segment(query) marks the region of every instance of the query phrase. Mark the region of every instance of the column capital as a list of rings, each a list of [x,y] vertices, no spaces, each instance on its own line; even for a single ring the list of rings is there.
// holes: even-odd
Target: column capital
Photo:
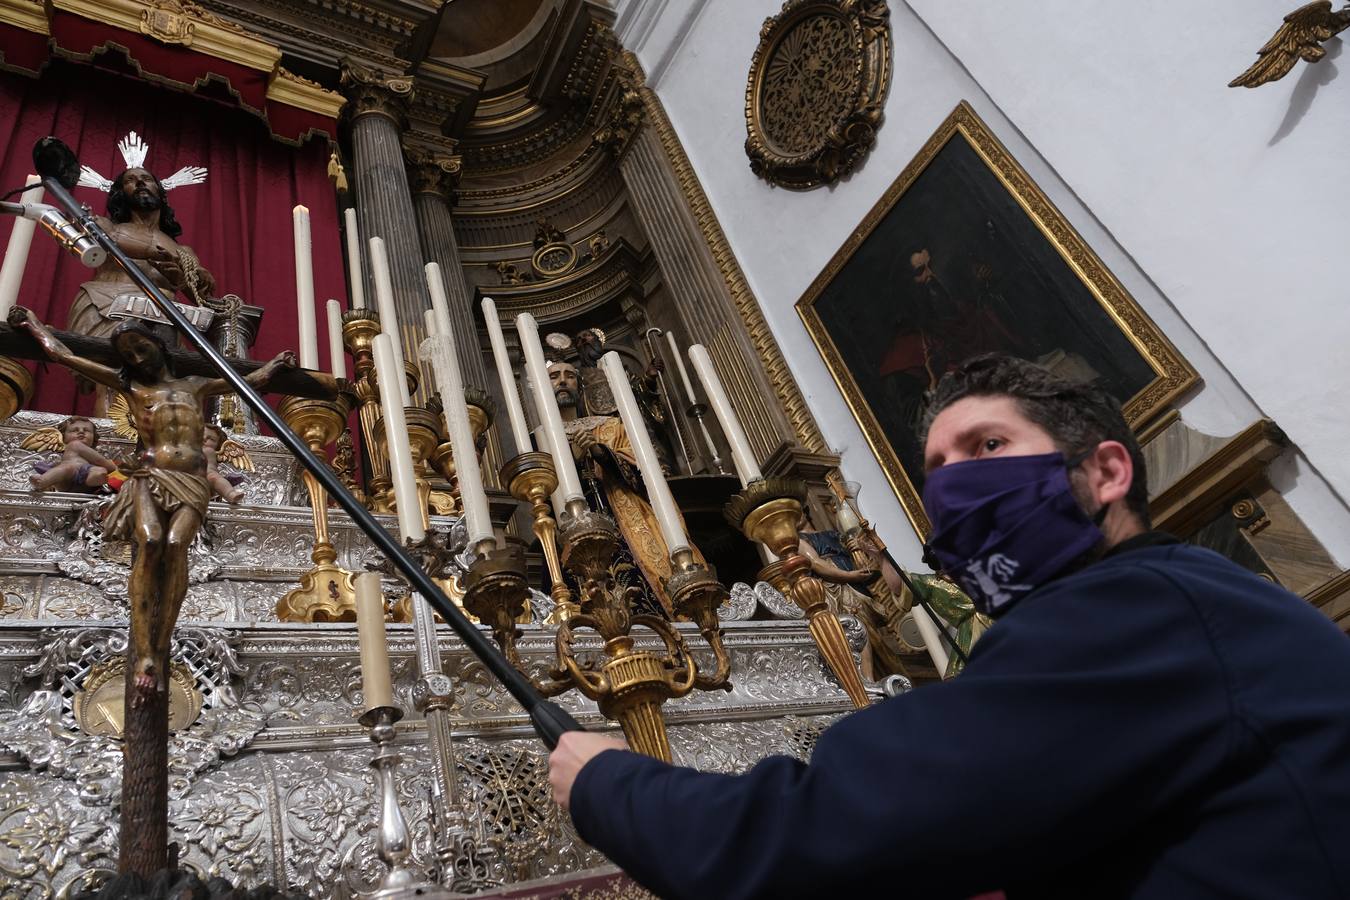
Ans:
[[[462,176],[462,157],[457,154],[405,145],[404,152],[411,191],[414,195],[424,193],[435,194],[450,202]]]
[[[342,63],[340,82],[341,91],[350,101],[343,112],[350,122],[369,115],[381,115],[392,120],[401,131],[405,127],[407,112],[415,92],[413,78],[388,73],[347,60]]]

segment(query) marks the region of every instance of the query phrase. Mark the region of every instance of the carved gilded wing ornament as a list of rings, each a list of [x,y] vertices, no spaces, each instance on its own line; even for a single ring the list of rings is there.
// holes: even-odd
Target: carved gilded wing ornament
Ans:
[[[20,444],[20,449],[41,453],[64,452],[65,448],[64,438],[59,428],[55,426],[48,426],[36,430],[23,438]]]
[[[1333,12],[1331,0],[1315,0],[1286,15],[1281,26],[1264,46],[1258,50],[1258,61],[1229,83],[1229,87],[1241,87],[1252,88],[1281,79],[1288,74],[1300,59],[1312,63],[1322,60],[1326,53],[1323,43],[1350,26],[1350,5]]]
[[[779,14],[765,21],[751,65],[746,94],[747,152],[753,172],[771,183],[796,190],[834,183],[854,169],[871,149],[880,123],[891,70],[891,45],[889,11],[884,0],[787,0]]]
[[[255,471],[255,465],[243,445],[231,438],[221,445],[218,451],[218,461],[232,466],[241,471],[251,472]]]

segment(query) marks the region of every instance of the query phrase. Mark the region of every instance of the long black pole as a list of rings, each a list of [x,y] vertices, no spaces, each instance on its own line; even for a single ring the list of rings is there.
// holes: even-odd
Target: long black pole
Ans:
[[[492,643],[459,611],[413,558],[374,518],[339,481],[336,476],[287,425],[200,331],[192,327],[181,311],[124,252],[55,176],[39,167],[47,193],[108,252],[202,356],[209,360],[222,376],[268,426],[354,522],[435,609],[530,716],[536,732],[551,751],[563,732],[583,729],[565,710],[543,697],[526,676],[515,669]]]

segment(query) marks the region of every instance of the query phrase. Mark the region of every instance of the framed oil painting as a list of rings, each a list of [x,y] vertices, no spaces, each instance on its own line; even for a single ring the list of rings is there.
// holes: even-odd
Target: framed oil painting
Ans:
[[[924,473],[918,435],[927,392],[944,373],[972,355],[998,351],[1033,360],[1067,376],[1098,382],[1122,402],[1127,419],[1136,430],[1166,410],[1169,403],[1199,380],[1195,372],[966,103],[962,102],[907,166],[804,294],[796,307],[916,530],[925,538],[930,527],[920,502]]]

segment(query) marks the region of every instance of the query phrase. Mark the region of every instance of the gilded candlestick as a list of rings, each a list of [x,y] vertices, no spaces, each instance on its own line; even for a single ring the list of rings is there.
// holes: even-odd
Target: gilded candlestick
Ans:
[[[375,381],[372,342],[381,329],[379,317],[373,308],[349,309],[343,316],[343,340],[352,358],[352,385],[359,412],[359,418],[370,476],[367,485],[367,504],[372,511],[386,513],[390,511],[388,500],[391,490],[388,458],[378,437],[377,429],[381,419],[378,390]]]
[[[310,498],[315,536],[312,554],[313,568],[301,576],[300,586],[284,595],[277,603],[276,612],[281,621],[355,621],[355,591],[352,574],[336,565],[337,552],[330,539],[327,509],[328,495],[311,472],[305,471],[303,477]],[[280,412],[285,421],[305,442],[315,455],[323,455],[325,447],[334,442],[345,424],[350,409],[346,395],[341,395],[334,401],[295,397],[286,397],[280,405]]]
[[[32,398],[34,389],[33,375],[18,361],[4,356],[0,361],[0,421],[7,419],[26,407]]]
[[[559,624],[577,613],[579,609],[563,578],[556,538],[556,526],[548,499],[558,485],[550,453],[534,451],[517,455],[502,468],[500,478],[517,500],[530,503],[533,517],[533,530],[540,543],[551,579],[550,593],[555,605],[550,618],[550,624]]]
[[[729,501],[724,510],[725,518],[752,540],[763,542],[780,559],[782,576],[787,582],[789,596],[803,610],[811,633],[822,655],[856,708],[865,708],[869,701],[840,622],[828,608],[824,586],[811,572],[809,559],[799,551],[800,537],[798,528],[806,486],[800,481],[778,478],[755,479]]]

